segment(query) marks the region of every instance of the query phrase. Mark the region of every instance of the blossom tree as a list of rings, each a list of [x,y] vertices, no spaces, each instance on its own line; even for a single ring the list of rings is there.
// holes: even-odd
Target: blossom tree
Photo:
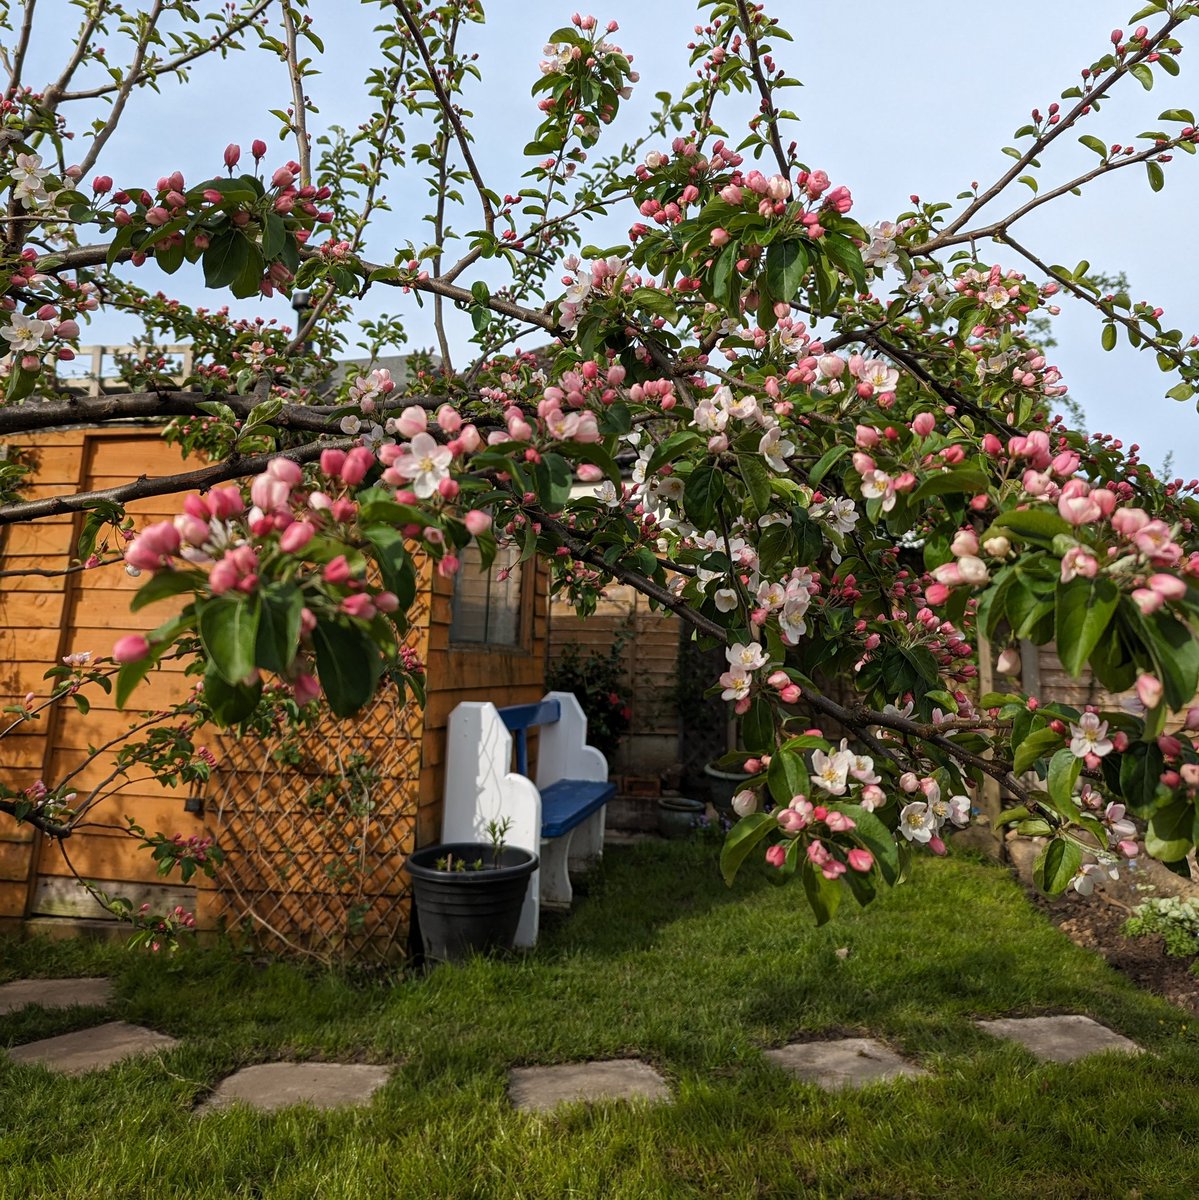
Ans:
[[[1062,296],[1093,308],[1107,350],[1122,336],[1154,356],[1178,402],[1199,390],[1199,342],[1080,266],[1070,271],[1025,245],[1020,219],[1115,172],[1140,167],[1155,192],[1199,140],[1192,113],[1175,108],[1126,146],[1089,133],[1095,112],[1124,88],[1179,73],[1183,31],[1199,4],[1154,0],[1098,44],[1081,80],[1015,132],[1011,165],[989,185],[860,224],[849,179],[832,179],[790,138],[783,26],[749,0],[704,0],[689,52],[697,77],[632,145],[608,146],[604,132],[640,80],[612,24],[577,14],[550,35],[533,89],[523,189],[506,195],[482,178],[462,97],[479,70],[458,40],[484,14],[477,0],[382,4],[378,66],[370,71],[357,130],[318,130],[303,84],[322,43],[302,0],[231,3],[203,27],[191,5],[157,0],[148,12],[92,2],[54,80],[26,80],[35,0],[7,19],[0,182],[7,195],[0,336],[9,344],[0,436],[136,417],[162,420],[164,435],[209,464],[187,473],[75,496],[24,498],[19,463],[5,467],[0,525],[86,512],[77,569],[139,572],[135,611],[182,596],[182,613],[98,659],[76,654],[53,669],[54,692],[17,710],[9,726],[101,686],[135,707],[138,684],[168,656],[187,659],[201,681],[194,698],[125,753],[170,780],[204,777],[211,765],[196,749],[199,726],[252,724],[280,704],[295,721],[321,703],[345,717],[369,702],[385,676],[420,698],[420,666],[402,646],[422,555],[451,576],[472,541],[490,566],[501,543],[547,563],[554,586],[585,614],[613,580],[633,587],[727,656],[713,687],[739,718],[740,749],[723,764],[746,772],[721,865],[728,879],[751,854],[800,881],[818,921],[830,918],[846,891],[862,904],[904,876],[913,851],[940,854],[990,778],[1009,800],[1001,822],[1046,839],[1036,876],[1047,892],[1087,891],[1140,848],[1181,871],[1196,838],[1199,712],[1197,482],[1161,480],[1117,441],[1072,429],[1058,412],[1066,386],[1044,347]],[[182,82],[205,58],[244,48],[287,63],[295,94],[278,114],[295,158],[231,143],[210,178],[191,182],[165,162],[130,180],[95,173],[133,93]],[[330,356],[361,335],[374,352],[396,335],[389,321],[357,321],[355,303],[380,290],[434,308],[438,347],[406,382],[370,368],[338,385]],[[978,687],[980,646],[1012,674],[1018,642],[1055,643],[1064,667],[1136,699],[1105,711]],[[59,372],[101,306],[141,321],[147,353],[124,365],[127,390],[91,399],[70,391]],[[430,236],[366,254],[389,176],[422,172],[435,198]],[[21,791],[0,778],[0,809],[63,837],[100,798],[49,779]],[[219,297],[306,293],[297,329],[229,318]],[[179,517],[132,533],[126,502],[178,492]],[[172,379],[149,348],[164,338],[193,344],[192,374]],[[203,279],[217,306],[193,309],[163,291],[174,274]],[[147,838],[160,860],[210,867],[217,850]],[[1053,175],[1062,140],[1079,140],[1096,158],[1082,175]],[[617,245],[587,245],[588,221],[628,214]],[[719,124],[731,95],[754,97],[749,126],[732,135]],[[470,314],[470,343],[449,331],[451,308]],[[94,86],[75,78],[98,58],[107,69]],[[96,48],[114,39],[128,50],[120,65]]]

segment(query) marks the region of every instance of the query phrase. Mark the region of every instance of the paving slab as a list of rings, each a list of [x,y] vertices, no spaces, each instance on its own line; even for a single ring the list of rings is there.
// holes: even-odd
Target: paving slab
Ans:
[[[632,1058],[567,1064],[545,1067],[512,1068],[509,1074],[509,1096],[514,1107],[524,1112],[547,1112],[562,1104],[581,1101],[638,1100],[657,1102],[670,1100],[669,1088],[662,1076],[646,1063]]]
[[[849,1038],[840,1040],[796,1043],[765,1051],[766,1057],[788,1072],[805,1081],[813,1083],[828,1091],[861,1087],[902,1077],[922,1077],[929,1073],[904,1059],[891,1049],[870,1038]]]
[[[106,1068],[125,1058],[173,1048],[179,1043],[169,1036],[123,1022],[113,1022],[10,1048],[7,1052],[10,1059],[19,1063],[39,1064],[59,1073],[74,1075]]]
[[[241,1069],[223,1080],[208,1099],[196,1109],[198,1115],[227,1108],[235,1104],[244,1104],[260,1111],[273,1111],[294,1105],[307,1105],[321,1110],[368,1103],[375,1092],[386,1083],[393,1070],[388,1066],[306,1062],[277,1062],[254,1065]]]
[[[38,979],[22,979],[0,986],[0,1014],[5,1014],[35,1004],[47,1009],[80,1006],[100,1006],[108,1004],[112,1000],[113,986],[110,979],[91,977],[86,978]]]
[[[995,1037],[1017,1042],[1043,1062],[1068,1063],[1089,1055],[1104,1052],[1135,1054],[1143,1053],[1143,1048],[1132,1041],[1084,1015],[1064,1015],[975,1021],[977,1026]]]

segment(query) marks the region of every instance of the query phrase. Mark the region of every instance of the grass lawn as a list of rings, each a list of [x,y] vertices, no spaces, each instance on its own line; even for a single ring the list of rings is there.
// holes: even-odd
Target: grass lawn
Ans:
[[[1199,1040],[1185,1013],[1134,989],[1094,955],[1073,946],[1027,903],[1005,870],[969,861],[922,862],[913,883],[817,932],[792,888],[776,889],[752,869],[729,892],[716,876],[714,844],[653,843],[614,849],[569,918],[551,921],[535,954],[367,985],[282,964],[262,967],[223,949],[156,958],[91,944],[0,941],[0,982],[25,975],[112,973],[119,998],[106,1010],[13,1014],[0,1024],[0,1044],[12,1045],[118,1016],[188,1040],[174,1051],[73,1080],[0,1060],[0,1197],[144,1198],[553,1198],[923,1197],[1164,1200],[1199,1196]],[[197,1119],[191,1109],[222,1077],[244,1065],[284,1057],[400,1064],[369,1107],[328,1113],[296,1108],[269,1117],[237,1109]],[[543,1118],[517,1114],[505,1099],[508,1066],[626,1056],[647,1059],[670,1080],[675,1102],[657,1107],[575,1106]],[[763,1058],[760,1050],[796,1039],[867,1032],[928,1067],[932,1076],[832,1095],[793,1081]],[[1099,1056],[1071,1066],[1049,1066],[974,1029],[971,1016],[1085,1012],[1150,1050],[1141,1057]]]

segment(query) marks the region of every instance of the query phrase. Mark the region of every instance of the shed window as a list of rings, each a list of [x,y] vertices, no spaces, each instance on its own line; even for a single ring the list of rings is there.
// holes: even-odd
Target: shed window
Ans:
[[[523,572],[517,547],[500,548],[490,568],[484,571],[478,547],[473,543],[461,553],[461,566],[455,577],[450,634],[451,643],[515,647],[522,643],[522,626],[520,613]]]

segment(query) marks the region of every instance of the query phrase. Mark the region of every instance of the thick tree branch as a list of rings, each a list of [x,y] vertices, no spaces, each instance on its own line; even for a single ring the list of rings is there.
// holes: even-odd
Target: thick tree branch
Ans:
[[[348,449],[356,444],[356,439],[344,438],[313,443],[279,452],[232,458],[208,467],[161,477],[142,477],[130,483],[107,489],[21,502],[0,507],[0,526],[83,511],[103,502],[125,504],[133,500],[194,490],[205,491],[219,483],[261,473],[274,458],[284,457],[301,464],[317,460],[323,450],[330,448]]]

